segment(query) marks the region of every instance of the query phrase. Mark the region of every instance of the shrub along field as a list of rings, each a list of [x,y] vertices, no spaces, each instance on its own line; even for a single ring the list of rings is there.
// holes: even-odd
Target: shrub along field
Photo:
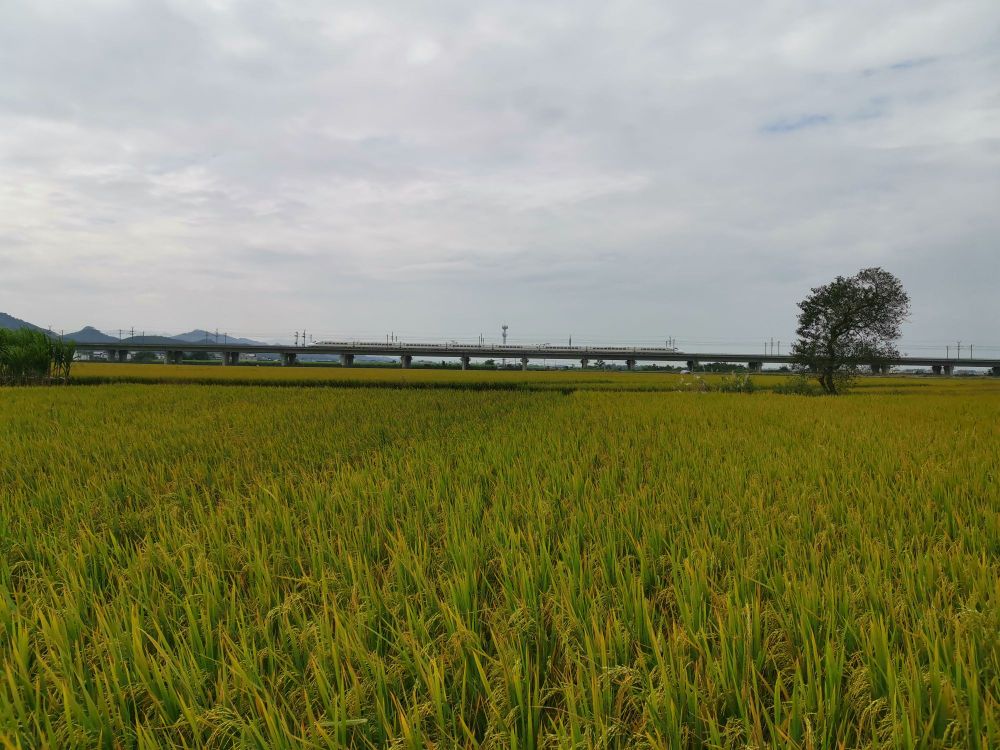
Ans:
[[[74,357],[75,347],[74,342],[52,338],[43,332],[23,328],[14,330],[0,328],[0,385],[18,385],[64,382],[68,381]]]
[[[349,747],[978,748],[1000,747],[1000,392],[988,381],[885,379],[881,392],[836,398],[569,388],[481,391],[452,388],[320,388],[126,383],[80,387],[0,389],[0,741],[8,748],[227,747],[284,748]],[[661,376],[594,374],[613,384]],[[438,373],[438,382],[489,377],[481,373]]]

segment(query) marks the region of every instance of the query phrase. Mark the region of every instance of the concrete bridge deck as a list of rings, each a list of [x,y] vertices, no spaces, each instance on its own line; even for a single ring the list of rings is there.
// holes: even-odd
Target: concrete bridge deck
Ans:
[[[365,355],[399,357],[403,367],[409,367],[414,357],[446,358],[459,359],[465,369],[473,359],[515,359],[526,369],[530,360],[577,360],[584,366],[599,360],[625,363],[630,369],[638,362],[679,362],[691,369],[702,363],[714,362],[747,364],[751,371],[759,371],[765,364],[786,365],[793,363],[791,355],[719,352],[683,352],[675,349],[651,347],[464,344],[456,342],[443,344],[427,343],[394,343],[350,341],[329,341],[303,346],[279,345],[242,345],[223,343],[180,343],[173,345],[120,342],[77,344],[77,350],[83,352],[106,352],[109,360],[126,362],[129,352],[165,353],[165,362],[181,363],[184,353],[219,353],[226,365],[236,364],[242,354],[273,354],[279,356],[283,364],[294,365],[301,355],[321,354],[339,356],[343,366],[351,366],[356,356]],[[903,356],[886,361],[882,366],[930,367],[934,372],[950,374],[955,367],[991,369],[995,375],[1000,375],[1000,358],[949,358],[918,356]]]

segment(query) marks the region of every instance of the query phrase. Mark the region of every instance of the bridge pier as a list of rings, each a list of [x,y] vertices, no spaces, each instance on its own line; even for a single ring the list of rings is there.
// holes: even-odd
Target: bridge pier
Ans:
[[[942,371],[942,369],[941,365],[932,365],[931,370],[932,368],[932,373],[935,375],[941,375]]]
[[[953,374],[954,366],[949,364],[943,366],[943,371],[946,376],[950,376]]]
[[[281,362],[282,366],[293,366],[297,364],[297,353],[293,352],[283,352],[281,355]]]
[[[636,360],[634,359],[627,359],[626,362],[626,366],[628,370],[632,370],[634,369],[636,364]]]
[[[589,360],[586,358],[582,358],[580,361],[581,365],[581,369],[587,369],[587,368],[589,364]]]
[[[991,375],[993,376],[1000,377],[1000,366],[993,366],[991,369]]]
[[[528,370],[528,366],[529,358],[525,357],[520,358],[521,366],[522,371],[526,371]]]
[[[233,366],[238,364],[240,353],[237,351],[222,351],[222,362],[223,366]]]
[[[354,353],[341,353],[340,358],[340,365],[345,368],[352,367],[354,362]]]
[[[688,360],[686,363],[687,369],[692,372],[695,371],[699,364],[698,360]]]
[[[460,358],[461,364],[461,370],[468,370],[470,365],[471,360],[470,356],[465,355]]]
[[[107,355],[108,361],[120,363],[124,363],[128,361],[128,350],[122,349],[118,349],[116,350],[108,350]]]
[[[165,364],[182,364],[183,360],[183,351],[169,350],[165,354]]]
[[[748,364],[748,368],[749,372],[753,373],[757,373],[761,372],[762,368],[762,361],[750,361]]]
[[[406,354],[400,356],[401,367],[404,369],[409,369],[412,364],[412,355],[404,355]]]

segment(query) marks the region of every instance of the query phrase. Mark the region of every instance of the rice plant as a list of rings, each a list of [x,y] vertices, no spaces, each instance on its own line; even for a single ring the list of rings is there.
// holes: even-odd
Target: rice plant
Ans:
[[[859,394],[832,400],[774,395],[563,388],[488,391],[439,388],[322,388],[128,383],[57,389],[0,388],[0,745],[9,748],[970,748],[1000,748],[1000,394],[991,382],[944,384],[936,391]]]

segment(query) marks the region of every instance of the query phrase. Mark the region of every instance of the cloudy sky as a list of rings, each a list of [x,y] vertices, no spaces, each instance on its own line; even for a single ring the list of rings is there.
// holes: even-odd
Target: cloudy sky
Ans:
[[[683,344],[754,346],[765,338],[791,338],[797,301],[813,286],[868,265],[882,265],[900,276],[914,300],[904,348],[934,346],[958,339],[1000,349],[1000,9],[997,0],[781,2],[674,2],[407,0],[396,2],[169,0],[0,0],[0,311],[67,331],[84,324],[166,331],[202,327],[267,338],[289,337],[292,330],[383,339],[389,329],[412,339],[495,336],[505,320],[515,341],[657,341],[672,335]]]

